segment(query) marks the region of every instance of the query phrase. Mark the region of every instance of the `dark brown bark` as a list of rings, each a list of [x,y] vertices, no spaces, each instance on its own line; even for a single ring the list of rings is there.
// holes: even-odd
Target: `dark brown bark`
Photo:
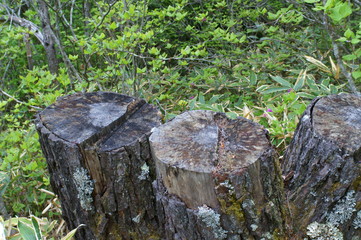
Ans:
[[[148,136],[152,128],[160,124],[158,110],[141,100],[114,93],[99,92],[95,93],[77,94],[63,97],[40,113],[37,118],[37,126],[43,151],[46,157],[51,178],[52,187],[61,200],[63,216],[71,230],[81,224],[87,224],[78,230],[77,239],[84,239],[88,240],[97,239],[157,239],[161,234],[156,215],[155,202],[155,194],[153,193],[152,182],[155,178],[154,165],[149,151]]]
[[[294,227],[299,231],[301,237],[306,231],[306,227],[313,222],[325,224],[330,223],[341,231],[346,239],[351,239],[356,236],[361,236],[361,224],[356,230],[356,217],[361,208],[361,98],[351,94],[341,94],[316,99],[310,104],[301,119],[293,139],[286,152],[282,166],[286,182],[287,198],[289,209],[293,218]]]
[[[224,114],[207,111],[191,111],[178,116],[170,122],[155,129],[150,138],[150,144],[157,171],[157,181],[154,185],[157,192],[158,216],[165,228],[166,239],[266,239],[283,238],[285,229],[283,203],[281,175],[275,152],[268,139],[266,131],[259,125],[243,118],[232,120],[228,119]]]
[[[44,46],[47,58],[49,70],[51,73],[56,74],[58,73],[59,65],[55,46],[55,42],[53,38],[53,31],[51,27],[51,22],[49,14],[48,7],[46,4],[46,2],[42,0],[38,0],[38,13],[41,23],[42,31],[44,39]]]

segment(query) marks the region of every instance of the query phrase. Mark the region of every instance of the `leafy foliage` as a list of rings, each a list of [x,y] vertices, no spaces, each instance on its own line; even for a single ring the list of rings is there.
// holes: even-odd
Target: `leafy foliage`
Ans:
[[[52,34],[48,35],[54,42],[60,69],[55,73],[50,73],[49,50],[40,42],[47,32],[42,28],[44,19],[39,16],[40,0],[27,3],[16,1],[3,1],[0,7],[0,65],[0,170],[8,175],[8,187],[1,191],[10,215],[26,216],[29,212],[39,217],[43,215],[52,218],[59,217],[59,208],[54,207],[56,202],[51,194],[45,160],[42,155],[32,121],[37,111],[54,102],[57,97],[79,91],[108,90],[141,97],[158,106],[164,114],[164,120],[168,120],[183,111],[195,109],[207,109],[226,112],[229,117],[243,116],[263,124],[269,131],[273,142],[281,154],[289,142],[300,117],[309,101],[314,97],[348,91],[357,91],[361,84],[361,25],[359,21],[359,1],[321,0],[274,0],[270,1],[226,0],[195,1],[191,0],[85,1],[83,5],[75,1],[64,1],[46,0]],[[30,22],[40,31],[33,31],[23,25],[25,19]],[[21,24],[15,17],[22,19]]]
[[[77,228],[72,230],[63,237],[59,238],[61,235],[60,229],[56,229],[56,221],[49,221],[48,219],[44,218],[41,219],[34,216],[30,216],[29,218],[22,217],[18,218],[11,218],[5,221],[0,216],[0,236],[3,236],[5,240],[5,237],[16,240],[20,239],[25,240],[43,240],[45,235],[47,239],[55,239],[68,240],[72,239],[78,229],[84,225],[81,225]]]

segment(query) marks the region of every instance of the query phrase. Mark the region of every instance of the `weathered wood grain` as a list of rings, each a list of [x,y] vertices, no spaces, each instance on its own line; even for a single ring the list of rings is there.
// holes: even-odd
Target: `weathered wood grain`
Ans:
[[[80,93],[63,97],[43,111],[38,114],[36,122],[42,148],[46,157],[51,178],[51,185],[61,201],[64,218],[70,229],[86,223],[77,233],[77,239],[158,239],[162,233],[157,221],[155,205],[155,195],[152,188],[152,182],[155,178],[154,165],[149,151],[148,136],[152,128],[160,125],[159,111],[142,100],[114,93],[102,92],[94,93]]]
[[[276,236],[282,238],[284,234],[283,209],[282,184],[280,170],[275,152],[268,139],[267,132],[259,125],[243,118],[232,120],[228,119],[224,114],[207,111],[190,111],[180,115],[171,121],[155,129],[149,139],[153,157],[156,163],[158,181],[154,184],[157,191],[158,208],[165,211],[157,213],[165,216],[160,218],[165,226],[166,239],[272,239]]]
[[[287,201],[293,218],[295,228],[299,230],[300,235],[304,235],[307,226],[313,222],[317,222],[322,224],[331,223],[343,233],[345,239],[355,239],[351,237],[361,236],[361,223],[358,229],[354,223],[361,208],[361,98],[355,95],[347,94],[340,94],[315,99],[307,108],[300,121],[293,139],[286,152],[282,165],[284,177],[286,176]],[[348,203],[341,206],[348,195],[350,198]],[[333,214],[338,208],[339,214]]]

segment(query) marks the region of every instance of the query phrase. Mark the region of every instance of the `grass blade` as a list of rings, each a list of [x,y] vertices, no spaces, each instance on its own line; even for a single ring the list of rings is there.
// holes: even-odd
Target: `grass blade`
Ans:
[[[271,74],[271,78],[282,86],[285,87],[292,88],[292,84],[288,81],[278,76],[272,76]]]

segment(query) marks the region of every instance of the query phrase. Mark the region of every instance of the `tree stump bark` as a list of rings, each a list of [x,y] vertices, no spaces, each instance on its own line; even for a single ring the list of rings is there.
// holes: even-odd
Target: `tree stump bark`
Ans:
[[[350,94],[339,94],[315,99],[307,108],[299,123],[293,139],[286,152],[282,165],[287,193],[287,199],[294,225],[298,229],[300,237],[305,233],[308,225],[309,234],[317,235],[317,231],[323,229],[334,233],[339,231],[338,236],[343,235],[344,239],[361,239],[361,152],[361,98]],[[339,238],[326,238],[330,239],[341,239]]]
[[[158,181],[154,184],[157,194],[158,214],[165,228],[166,239],[198,240],[205,239],[282,239],[285,230],[283,221],[285,212],[282,208],[283,200],[282,182],[280,169],[275,152],[269,141],[266,131],[259,125],[243,118],[232,120],[228,119],[224,114],[207,111],[191,111],[178,116],[171,121],[153,130],[149,140],[153,157],[156,163],[157,177]]]
[[[40,138],[42,149],[46,157],[51,178],[51,184],[62,205],[63,216],[71,230],[82,224],[87,225],[78,230],[76,239],[156,239],[162,234],[157,221],[155,197],[152,186],[152,182],[155,178],[154,166],[149,147],[148,137],[152,128],[161,125],[158,110],[141,100],[114,93],[102,92],[95,93],[80,93],[60,98],[56,103],[48,107],[37,116],[36,123]]]

